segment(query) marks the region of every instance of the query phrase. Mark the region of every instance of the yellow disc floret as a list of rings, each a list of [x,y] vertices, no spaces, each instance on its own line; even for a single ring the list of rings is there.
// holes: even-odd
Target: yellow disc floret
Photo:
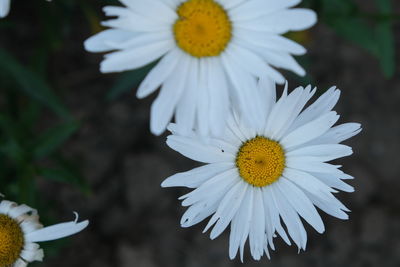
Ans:
[[[228,15],[221,5],[213,0],[189,0],[178,6],[177,13],[179,17],[175,23],[173,28],[176,42],[179,47],[186,52],[191,55],[198,58],[207,57],[218,56],[224,51],[232,37],[232,27]]]
[[[280,178],[283,172],[285,165],[285,154],[281,145],[277,142],[264,137],[259,136],[245,142],[240,148],[237,154],[236,161],[240,176],[248,183],[257,187],[263,187],[272,184]]]
[[[24,244],[24,235],[22,230],[20,226],[17,221],[16,221],[10,217],[0,213],[0,266],[9,266],[16,262],[23,248]]]

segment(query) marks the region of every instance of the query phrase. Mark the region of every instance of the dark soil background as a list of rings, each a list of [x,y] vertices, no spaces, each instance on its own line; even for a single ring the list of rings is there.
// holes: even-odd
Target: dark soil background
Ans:
[[[149,111],[154,95],[142,101],[135,99],[135,88],[113,101],[106,100],[105,96],[118,76],[113,74],[103,75],[98,70],[102,56],[84,52],[83,41],[93,34],[83,14],[77,13],[72,23],[73,30],[62,49],[50,58],[51,66],[49,70],[54,86],[68,89],[59,94],[82,126],[63,148],[63,154],[79,162],[92,191],[87,197],[74,187],[55,183],[43,182],[40,189],[42,198],[55,204],[59,220],[70,220],[72,210],[79,211],[81,218],[90,219],[91,224],[84,232],[71,238],[57,256],[49,256],[41,266],[137,267],[264,266],[278,267],[343,266],[365,267],[372,266],[400,266],[400,159],[399,155],[400,147],[400,64],[397,64],[396,76],[389,80],[384,78],[376,59],[357,46],[338,37],[331,29],[320,23],[310,31],[310,41],[306,45],[309,50],[307,71],[322,91],[336,84],[342,91],[342,97],[336,109],[341,115],[341,122],[361,122],[364,132],[346,143],[354,147],[355,155],[339,161],[345,171],[354,176],[355,180],[350,182],[356,189],[355,194],[341,193],[337,196],[351,209],[350,220],[344,221],[322,214],[326,227],[326,232],[320,235],[307,226],[309,240],[307,250],[298,254],[296,246],[289,247],[277,238],[277,251],[272,253],[272,261],[264,258],[259,262],[252,261],[247,246],[244,265],[238,259],[231,261],[228,257],[228,232],[213,241],[209,240],[208,235],[201,233],[206,223],[187,229],[180,228],[179,221],[184,211],[177,198],[188,191],[184,189],[162,189],[159,184],[167,177],[177,172],[188,170],[197,165],[165,146],[165,135],[160,137],[152,136],[149,131]],[[13,6],[10,17],[27,16],[22,19],[24,27],[19,33],[9,37],[5,43],[18,45],[22,56],[29,53],[29,44],[40,32],[34,21],[29,25],[29,11],[20,5]],[[400,23],[396,27],[396,47],[400,47]],[[288,83],[292,89],[300,84],[292,78]],[[399,52],[396,62],[400,62]]]

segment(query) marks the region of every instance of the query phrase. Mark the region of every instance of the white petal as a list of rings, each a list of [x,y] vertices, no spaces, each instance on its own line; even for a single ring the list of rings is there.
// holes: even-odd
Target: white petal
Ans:
[[[274,202],[273,194],[271,191],[273,190],[269,187],[264,187],[263,189],[262,187],[263,195],[264,207],[266,207],[266,221],[270,228],[267,228],[267,237],[269,241],[269,243],[272,249],[276,249],[274,247],[273,238],[275,235],[275,229],[278,233],[286,243],[290,246],[291,244],[290,240],[287,235],[286,231],[282,227],[278,208],[277,207]]]
[[[279,140],[284,135],[291,125],[306,103],[312,96],[314,92],[310,92],[309,88],[303,89],[302,87],[298,87],[287,97],[282,100],[282,103],[275,105],[268,120],[268,122],[265,131],[269,137],[275,140]]]
[[[234,163],[214,163],[212,164],[208,164],[191,170],[186,172],[176,174],[167,178],[161,185],[163,187],[175,187],[179,186],[191,188],[196,188],[198,187],[207,180],[222,172],[235,167]]]
[[[203,232],[205,232],[215,223],[216,223],[212,230],[210,234],[210,238],[214,239],[220,235],[226,228],[229,224],[239,208],[241,204],[246,192],[246,188],[242,182],[238,182],[224,197],[219,205],[217,210],[215,214],[214,214],[205,228]]]
[[[323,114],[327,113],[332,110],[332,109],[336,104],[340,96],[340,90],[337,90],[336,87],[332,87],[322,95],[312,104],[301,113],[296,119],[291,128],[293,130],[319,117]]]
[[[123,3],[132,10],[144,16],[152,17],[150,19],[158,20],[162,22],[171,23],[178,18],[177,14],[167,5],[162,1],[155,0],[137,1],[125,0],[121,0],[122,4]]]
[[[202,143],[197,139],[193,139],[185,137],[170,135],[167,139],[167,144],[173,149],[187,157],[197,161],[206,163],[225,162],[234,162],[234,158],[230,154],[222,152],[219,148],[209,145]]]
[[[143,66],[159,58],[167,52],[174,46],[173,41],[169,40],[158,42],[130,50],[125,50],[112,53],[107,55],[105,59],[101,64],[100,68],[102,73],[113,72],[120,72],[135,69]]]
[[[217,2],[221,4],[225,9],[226,10],[228,10],[234,8],[236,6],[237,6],[246,1],[247,0],[217,0]]]
[[[2,200],[0,203],[0,213],[3,214],[8,214],[10,210],[11,209],[17,206],[18,205],[14,202],[13,202],[6,200]]]
[[[348,214],[343,211],[342,206],[340,202],[336,200],[338,202],[336,203],[329,202],[308,192],[304,192],[307,196],[313,203],[315,205],[320,209],[326,213],[332,216],[343,220],[347,220],[349,218]]]
[[[62,238],[68,236],[78,233],[84,229],[88,226],[89,222],[87,220],[79,223],[75,221],[57,224],[43,228],[27,234],[25,237],[26,241],[31,242],[38,242],[49,241]]]
[[[299,31],[304,30],[314,25],[317,21],[316,13],[314,11],[307,9],[296,8],[294,9],[285,9],[274,13],[267,16],[260,17],[256,19],[252,20],[244,21],[237,22],[237,27],[248,29],[256,31],[262,31],[282,34],[291,31]]]
[[[166,127],[173,117],[174,111],[185,89],[186,75],[189,65],[190,61],[188,57],[184,57],[181,61],[177,66],[176,70],[177,74],[169,76],[163,85],[161,89],[159,94],[152,104],[151,109],[151,117],[150,126],[152,134],[159,135],[165,131]]]
[[[301,2],[301,0],[278,0],[280,1],[272,0],[254,0],[250,1],[246,1],[241,5],[236,7],[229,11],[229,15],[231,16],[234,21],[241,20],[245,20],[252,19],[258,17],[267,15],[274,12],[294,6]]]
[[[337,144],[328,144],[324,145],[318,145],[302,147],[288,152],[287,152],[285,157],[290,158],[311,157],[315,157],[316,160],[324,162],[351,155],[353,152],[351,147],[345,145]]]
[[[198,91],[197,102],[191,104],[195,104],[197,108],[197,125],[199,134],[204,137],[209,135],[210,129],[209,130],[210,125],[209,121],[210,114],[209,101],[211,97],[210,94],[210,88],[208,88],[209,70],[208,70],[210,66],[208,58],[201,58],[199,64],[199,70]]]
[[[190,227],[202,221],[206,218],[208,217],[215,212],[218,206],[218,204],[221,200],[223,195],[219,193],[223,193],[219,191],[217,195],[213,196],[204,200],[191,205],[183,215],[181,219],[181,227],[186,228]]]
[[[257,120],[260,120],[259,115],[260,106],[258,105],[258,101],[253,100],[258,98],[258,93],[256,89],[256,81],[251,77],[247,74],[245,75],[239,71],[237,64],[232,61],[234,57],[223,54],[222,57],[224,67],[233,85],[235,92],[236,99],[240,105],[241,115],[246,120],[249,125],[257,125]]]
[[[24,204],[17,206],[9,211],[9,215],[14,218],[16,218],[23,214],[31,212],[35,210],[28,206]]]
[[[280,142],[286,149],[290,149],[290,148],[307,142],[320,136],[329,130],[337,121],[340,117],[334,112],[330,112],[302,126],[285,136]]]
[[[305,250],[307,239],[306,232],[302,223],[296,211],[292,208],[290,204],[280,192],[276,187],[276,184],[270,185],[271,190],[271,194],[274,200],[274,202],[288,230],[289,234],[300,250],[301,249]]]
[[[263,255],[265,238],[266,225],[265,222],[265,208],[263,202],[263,198],[262,193],[260,188],[254,188],[254,196],[253,215],[252,222],[250,226],[249,236],[249,240],[250,250],[252,255],[255,260],[260,260],[261,256]]]
[[[44,256],[44,253],[42,249],[40,249],[38,245],[34,243],[29,243],[37,246],[30,248],[32,249],[23,249],[20,255],[21,258],[28,262],[38,261],[42,261]]]
[[[285,177],[292,182],[297,185],[305,191],[307,191],[311,193],[320,192],[324,194],[327,198],[329,198],[331,194],[330,193],[334,191],[334,190],[320,181],[310,174],[306,172],[301,171],[288,168],[286,168],[283,174],[283,177]]]
[[[8,14],[10,10],[10,0],[0,0],[0,18],[3,18],[8,15]]]
[[[171,23],[164,23],[153,19],[147,16],[143,16],[126,8],[114,6],[107,6],[103,8],[103,10],[107,16],[117,16],[118,18],[105,21],[101,23],[104,27],[116,28],[129,31],[140,32],[162,31],[166,32],[170,31]]]
[[[261,110],[264,115],[263,117],[262,115],[262,126],[260,130],[259,128],[259,134],[261,134],[264,130],[266,126],[266,124],[269,118],[270,113],[276,101],[276,85],[274,81],[269,78],[265,77],[260,77],[258,85],[260,93]]]
[[[217,175],[203,183],[200,187],[185,195],[180,197],[179,199],[184,199],[181,206],[189,206],[206,198],[211,194],[220,192],[230,188],[240,180],[235,169],[230,169]]]
[[[226,122],[229,112],[229,107],[230,101],[228,87],[227,78],[222,65],[219,59],[217,59],[212,61],[209,67],[208,71],[209,83],[208,87],[211,91],[210,92],[210,112],[209,121],[211,126],[211,133],[217,136],[221,136],[226,126]]]
[[[116,29],[108,29],[96,34],[89,38],[84,42],[84,46],[87,51],[92,52],[104,52],[109,51],[117,49],[108,42],[117,43],[124,42],[135,37],[136,33],[124,30]]]
[[[279,35],[275,34],[271,34],[263,32],[259,32],[246,29],[236,28],[234,32],[235,37],[239,39],[241,44],[247,47],[250,44],[254,46],[257,46],[266,50],[279,51],[285,52],[296,55],[302,55],[306,53],[306,49],[302,46],[294,41]]]
[[[140,85],[137,92],[137,98],[143,98],[154,92],[158,87],[162,85],[162,84],[172,72],[180,61],[184,54],[179,51],[179,49],[174,49],[165,55],[160,61],[147,75]]]
[[[13,263],[12,267],[25,267],[29,264],[22,259],[20,258],[14,263]]]
[[[319,233],[324,233],[325,229],[324,225],[320,216],[312,203],[302,191],[290,181],[283,177],[278,181],[276,182],[276,186],[286,198],[291,205],[296,211],[301,216]]]
[[[190,58],[187,77],[185,85],[185,89],[181,98],[177,106],[175,114],[175,120],[178,126],[179,126],[185,135],[192,131],[195,125],[196,115],[196,105],[193,103],[196,103],[198,94],[198,89],[199,71],[198,60],[195,58]]]
[[[339,143],[352,137],[356,135],[361,132],[361,125],[358,123],[346,123],[334,127],[329,130],[324,134],[308,143],[307,145],[311,145],[326,144],[326,143],[331,144]]]
[[[341,177],[345,177],[345,175],[343,172],[343,176],[341,175],[326,173],[311,173],[312,175],[328,186],[346,192],[354,192],[354,188],[341,180]]]
[[[240,254],[241,260],[243,263],[243,258],[244,246],[246,242],[249,232],[251,221],[252,216],[253,208],[252,209],[253,203],[254,193],[252,188],[247,183],[243,183],[246,185],[246,191],[245,196],[240,207],[238,211],[234,217],[231,224],[231,232],[229,246],[229,255],[231,259],[235,258],[238,250],[240,247]]]

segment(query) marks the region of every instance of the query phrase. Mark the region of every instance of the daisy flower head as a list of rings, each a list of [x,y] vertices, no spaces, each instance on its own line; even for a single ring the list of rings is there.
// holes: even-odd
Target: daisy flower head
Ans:
[[[332,194],[339,191],[354,192],[353,187],[342,181],[353,177],[340,170],[340,166],[328,163],[328,161],[351,155],[352,151],[351,147],[339,143],[359,133],[361,129],[359,123],[347,123],[334,126],[339,117],[336,112],[332,110],[339,98],[340,91],[333,87],[305,109],[306,104],[314,94],[316,89],[298,87],[289,94],[286,87],[281,97],[277,101],[275,87],[263,79],[258,83],[259,91],[265,93],[262,97],[252,99],[258,110],[256,124],[250,124],[237,114],[231,113],[224,134],[217,137],[201,137],[195,130],[188,134],[182,133],[176,124],[170,124],[169,129],[172,133],[167,139],[167,144],[173,149],[187,157],[207,164],[186,172],[176,174],[168,178],[162,183],[162,187],[186,187],[195,189],[180,198],[182,205],[189,207],[181,219],[181,227],[189,227],[202,221],[211,216],[203,232],[212,228],[209,238],[216,239],[230,224],[229,255],[231,259],[235,258],[239,249],[243,261],[244,247],[248,239],[252,257],[257,261],[265,254],[270,258],[269,249],[275,249],[273,240],[278,234],[289,246],[293,240],[299,250],[306,248],[307,236],[301,217],[319,233],[324,232],[324,224],[316,207],[328,214],[341,219],[348,219],[348,209]]]
[[[78,217],[76,213],[76,220],[74,221],[58,224],[47,227],[43,227],[39,221],[39,217],[37,211],[26,205],[18,205],[17,203],[6,200],[0,201],[0,266],[23,267],[34,261],[42,261],[44,256],[44,252],[36,242],[48,241],[57,239],[72,235],[81,231],[88,226],[88,221],[77,222]]]
[[[245,90],[248,81],[266,75],[278,83],[284,83],[284,78],[274,67],[287,69],[304,76],[305,72],[291,55],[303,55],[306,51],[304,47],[280,35],[286,32],[304,30],[316,23],[316,14],[309,9],[293,8],[302,0],[124,0],[120,0],[126,7],[108,6],[104,8],[105,13],[116,18],[103,22],[103,25],[112,28],[99,33],[85,41],[86,50],[92,52],[112,52],[105,56],[100,68],[102,72],[119,72],[139,68],[154,61],[159,60],[138,88],[137,97],[144,98],[161,87],[157,99],[152,103],[150,129],[155,134],[161,134],[175,114],[175,121],[189,130],[196,128],[204,135],[211,133],[217,134],[222,131],[231,102],[236,101],[243,109],[243,102],[250,97],[251,90]]]
[[[10,0],[0,0],[0,18],[3,18],[7,16],[10,10]]]

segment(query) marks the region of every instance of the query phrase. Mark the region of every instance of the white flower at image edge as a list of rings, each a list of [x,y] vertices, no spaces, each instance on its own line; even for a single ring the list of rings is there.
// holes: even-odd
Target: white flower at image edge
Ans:
[[[0,266],[23,267],[34,261],[43,261],[44,253],[37,242],[49,241],[61,238],[75,234],[87,227],[89,221],[77,222],[78,217],[76,213],[76,220],[69,222],[57,224],[43,228],[39,221],[39,217],[36,210],[24,204],[20,205],[14,202],[4,200],[0,202]]]
[[[0,18],[3,18],[7,16],[10,10],[10,0],[0,0]]]
[[[273,239],[278,235],[289,245],[293,241],[299,249],[306,250],[307,236],[301,217],[319,233],[324,232],[324,224],[315,206],[329,215],[342,219],[348,219],[348,210],[333,194],[339,191],[354,192],[354,188],[343,181],[354,178],[340,170],[341,165],[334,165],[326,162],[339,158],[352,155],[352,148],[339,143],[359,133],[361,129],[359,123],[347,123],[333,126],[340,117],[332,110],[339,98],[340,91],[334,88],[330,89],[304,110],[305,105],[316,92],[309,86],[305,88],[299,87],[287,95],[287,87],[280,99],[276,101],[274,85],[262,80],[259,84],[260,92],[265,92],[262,98],[254,98],[249,105],[254,105],[258,111],[255,124],[248,124],[236,115],[231,115],[225,133],[219,138],[199,136],[196,132],[183,135],[175,123],[168,126],[173,135],[168,136],[167,143],[170,147],[185,156],[206,165],[169,177],[162,183],[162,187],[186,187],[195,189],[181,198],[183,206],[189,207],[181,219],[181,227],[189,227],[211,216],[203,232],[212,228],[210,235],[211,240],[217,237],[230,225],[229,254],[231,259],[235,258],[239,249],[243,261],[244,247],[248,239],[252,257],[257,261],[265,254],[270,258],[269,249],[275,250]]]
[[[85,41],[86,50],[92,52],[113,52],[106,54],[100,68],[102,72],[118,72],[140,68],[152,62],[159,60],[138,88],[137,97],[144,98],[161,87],[157,99],[152,103],[150,129],[155,134],[161,134],[175,115],[175,121],[181,125],[188,131],[196,127],[203,136],[212,133],[216,135],[223,131],[228,112],[233,101],[239,109],[244,109],[253,92],[249,83],[255,82],[257,77],[267,76],[275,82],[282,84],[285,79],[274,67],[291,70],[301,76],[305,75],[305,71],[291,55],[302,55],[306,53],[305,48],[281,35],[289,31],[297,31],[307,29],[316,23],[316,14],[311,10],[293,7],[299,4],[301,0],[120,0],[126,7],[108,6],[104,8],[106,15],[116,17],[101,24],[111,28],[97,34]],[[253,120],[251,111],[246,119]]]

